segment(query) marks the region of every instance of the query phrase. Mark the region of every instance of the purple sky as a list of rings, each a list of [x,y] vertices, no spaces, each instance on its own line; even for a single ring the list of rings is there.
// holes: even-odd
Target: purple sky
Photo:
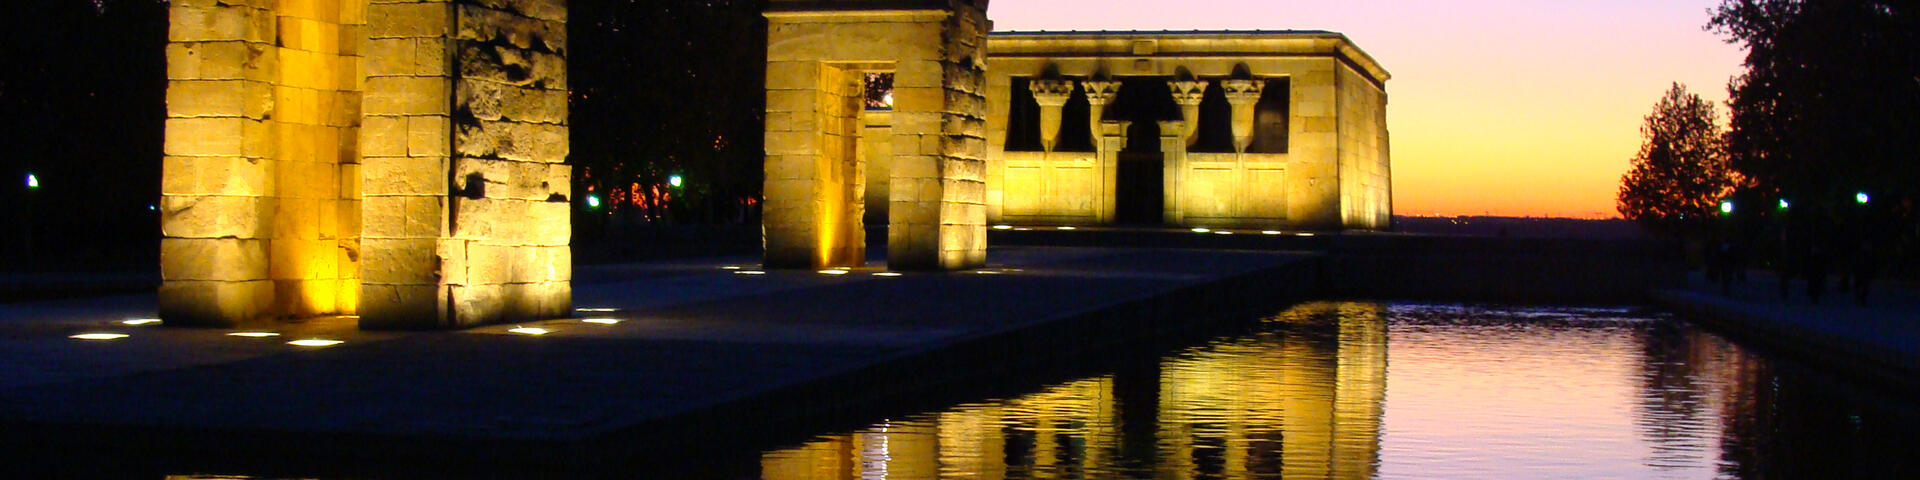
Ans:
[[[1329,30],[1344,33],[1394,75],[1388,86],[1396,214],[1612,217],[1618,181],[1638,147],[1640,122],[1671,82],[1680,82],[1717,104],[1724,100],[1726,80],[1738,74],[1743,51],[1702,28],[1718,0],[1443,0],[1439,1],[1149,0],[997,0],[988,11],[996,30],[1209,29]]]

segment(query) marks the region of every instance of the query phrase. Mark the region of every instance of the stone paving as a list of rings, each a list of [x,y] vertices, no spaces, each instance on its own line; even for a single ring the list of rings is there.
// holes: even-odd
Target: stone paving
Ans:
[[[1756,272],[1745,282],[1737,283],[1725,294],[1695,273],[1683,287],[1652,292],[1656,302],[1712,323],[1734,329],[1757,341],[1774,346],[1806,351],[1820,357],[1855,358],[1886,367],[1893,380],[1920,386],[1920,331],[1920,292],[1910,285],[1882,283],[1873,284],[1867,304],[1857,303],[1851,295],[1829,292],[1816,304],[1808,300],[1804,281],[1792,281],[1789,296],[1782,298],[1776,277]]]
[[[0,305],[0,424],[279,432],[527,440],[583,438],[834,375],[906,352],[989,333],[1036,326],[1080,313],[1299,261],[1308,255],[1271,252],[1071,248],[996,248],[988,269],[961,273],[911,273],[883,277],[879,269],[858,269],[837,275],[805,271],[759,271],[756,257],[580,268],[574,318],[448,332],[360,332],[344,317],[278,327],[276,337],[235,337],[235,331],[123,324],[154,315],[154,296],[146,295]],[[310,338],[340,340],[334,347],[296,347],[287,341]],[[100,341],[69,338],[82,333],[122,333],[126,338]],[[548,329],[544,336],[510,333],[521,326]]]

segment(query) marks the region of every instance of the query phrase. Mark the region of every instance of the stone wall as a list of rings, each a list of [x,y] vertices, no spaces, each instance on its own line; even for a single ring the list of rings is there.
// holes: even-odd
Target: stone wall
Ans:
[[[986,24],[984,0],[947,2],[908,1],[774,2],[769,11],[765,206],[766,264],[774,268],[819,268],[857,264],[849,255],[862,225],[857,224],[864,187],[858,180],[859,158],[850,140],[859,134],[856,117],[839,113],[843,107],[857,111],[861,76],[869,72],[894,72],[888,195],[888,267],[896,269],[963,269],[985,264],[984,103],[981,98]]]
[[[364,328],[440,328],[564,314],[570,305],[569,190],[564,0],[178,0],[172,5],[163,252],[162,315],[174,324],[235,325],[273,318],[358,314]]]
[[[1385,114],[1387,99],[1379,85],[1361,73],[1343,65],[1338,71],[1341,180],[1341,207],[1342,223],[1345,227],[1382,230],[1391,228],[1392,205],[1389,143]]]
[[[359,157],[355,140],[360,124],[362,47],[365,1],[286,0],[278,2],[227,0],[181,0],[170,7],[168,115],[163,169],[161,314],[174,324],[235,325],[271,318],[355,313],[358,307],[360,246]]]
[[[1111,196],[1102,175],[1102,157],[1098,152],[1006,152],[1001,155],[1003,182],[998,190],[1015,194],[1003,197],[1001,218],[1011,223],[1081,225],[1100,222],[1103,199]]]

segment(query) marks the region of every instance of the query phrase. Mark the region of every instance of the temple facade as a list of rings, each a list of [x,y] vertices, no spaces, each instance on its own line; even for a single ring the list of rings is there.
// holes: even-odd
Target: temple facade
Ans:
[[[1251,32],[1013,32],[992,34],[987,41],[986,107],[986,214],[989,223],[1035,225],[1153,225],[1218,228],[1389,229],[1391,220],[1390,159],[1385,118],[1387,72],[1342,34],[1317,31]],[[887,117],[880,113],[867,122],[867,132],[884,131]],[[886,154],[866,159],[883,172]],[[886,206],[870,197],[868,210]]]
[[[1387,229],[1391,222],[1390,167],[1385,113],[1387,72],[1342,34],[1316,31],[1276,32],[1015,32],[994,34],[988,39],[988,221],[1021,224],[1156,224],[1189,227],[1336,229]]]

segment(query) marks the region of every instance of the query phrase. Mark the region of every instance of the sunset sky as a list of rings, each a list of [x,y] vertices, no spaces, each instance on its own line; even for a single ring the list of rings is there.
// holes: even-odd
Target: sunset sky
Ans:
[[[1718,0],[1357,0],[1336,2],[1287,0],[995,0],[988,11],[998,31],[1065,30],[1264,29],[1328,30],[1344,33],[1394,75],[1387,85],[1396,215],[1479,215],[1617,218],[1614,200],[1620,178],[1638,147],[1641,120],[1672,82],[1681,82],[1719,107],[1723,118],[1726,81],[1738,74],[1743,51],[1703,28]]]

